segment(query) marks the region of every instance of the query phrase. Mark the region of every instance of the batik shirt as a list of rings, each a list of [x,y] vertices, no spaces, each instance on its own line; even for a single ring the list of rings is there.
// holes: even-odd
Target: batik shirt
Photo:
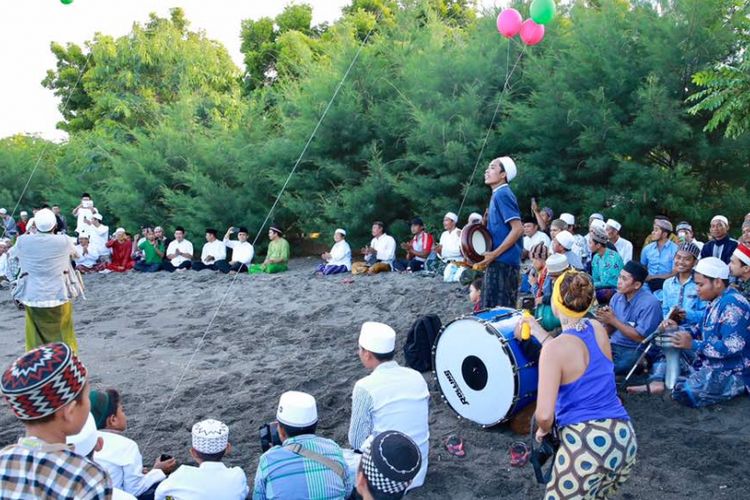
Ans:
[[[745,386],[750,386],[750,303],[735,289],[729,288],[723,294],[712,301],[705,312],[702,322],[691,329],[694,339],[691,346],[698,356],[696,363],[698,368],[708,368],[714,371],[719,371],[728,376],[744,377]]]
[[[702,320],[708,304],[699,298],[697,290],[697,286],[692,275],[683,285],[679,281],[679,276],[674,276],[664,281],[662,292],[662,311],[665,320],[673,307],[678,307],[686,312],[685,319],[683,325],[690,326],[699,324]]]
[[[620,272],[624,266],[622,258],[617,252],[607,248],[601,257],[598,253],[594,254],[592,261],[592,278],[596,289],[607,288],[616,288]]]
[[[743,281],[738,279],[733,285],[736,290],[743,296],[750,302],[750,280]]]

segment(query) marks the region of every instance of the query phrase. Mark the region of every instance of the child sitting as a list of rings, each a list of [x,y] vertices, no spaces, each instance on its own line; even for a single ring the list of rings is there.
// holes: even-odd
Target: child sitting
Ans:
[[[104,442],[102,449],[94,454],[94,459],[108,471],[114,486],[138,497],[152,495],[158,483],[164,480],[168,474],[176,468],[176,461],[172,459],[155,461],[153,469],[144,474],[142,457],[137,443],[121,434],[127,429],[127,420],[119,392],[113,389],[109,389],[105,391],[91,391],[90,397],[91,403],[91,411]]]
[[[19,358],[3,373],[0,387],[15,416],[24,424],[26,435],[0,452],[0,489],[3,498],[35,498],[72,498],[107,499],[112,497],[112,482],[104,469],[71,450],[66,443],[66,438],[80,432],[88,417],[90,406],[86,369],[68,345],[61,343],[52,343],[33,349]]]
[[[171,497],[186,500],[211,498],[213,500],[244,500],[248,494],[247,478],[243,470],[238,467],[227,468],[222,462],[224,455],[231,451],[231,445],[228,441],[229,428],[220,421],[209,419],[195,424],[192,429],[192,447],[189,452],[199,467],[182,465],[168,478],[158,486],[155,496],[155,500],[164,500]]]
[[[482,281],[484,281],[480,278],[474,280],[471,284],[469,288],[469,298],[473,306],[473,312],[476,313],[481,311],[481,297]]]

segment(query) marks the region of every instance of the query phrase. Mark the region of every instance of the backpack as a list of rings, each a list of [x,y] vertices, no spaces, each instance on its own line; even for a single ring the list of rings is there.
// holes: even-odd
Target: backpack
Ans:
[[[440,318],[434,314],[427,314],[419,317],[413,324],[409,330],[404,347],[404,353],[407,366],[420,372],[430,371],[432,368],[432,348],[442,326]]]

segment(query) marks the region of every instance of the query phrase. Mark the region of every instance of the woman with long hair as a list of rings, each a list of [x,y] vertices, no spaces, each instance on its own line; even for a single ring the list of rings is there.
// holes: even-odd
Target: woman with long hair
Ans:
[[[547,338],[547,334],[533,318],[524,318],[518,324],[528,323],[537,339],[545,339],[540,356],[538,396],[535,416],[538,427],[536,439],[541,442],[556,426],[560,440],[560,446],[554,459],[554,468],[544,498],[549,499],[578,498],[606,498],[612,496],[627,478],[635,462],[637,447],[635,434],[628,415],[617,395],[611,350],[606,330],[597,320],[585,318],[595,296],[595,289],[591,277],[582,272],[568,271],[555,281],[552,297],[552,307],[562,326],[562,333],[554,338]]]

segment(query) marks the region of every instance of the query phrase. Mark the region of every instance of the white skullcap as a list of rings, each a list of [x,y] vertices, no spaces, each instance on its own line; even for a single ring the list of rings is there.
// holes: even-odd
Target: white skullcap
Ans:
[[[617,221],[613,219],[609,219],[606,224],[608,226],[612,228],[616,231],[619,232],[622,228],[621,224]]]
[[[52,230],[55,226],[57,221],[54,213],[49,209],[42,209],[37,212],[34,219],[36,227],[40,232],[48,232]]]
[[[314,424],[318,421],[318,416],[316,402],[315,398],[311,395],[303,392],[295,391],[287,391],[281,395],[277,411],[276,418],[281,423],[293,427],[301,428],[308,427]]]
[[[468,223],[470,224],[475,223],[481,223],[483,219],[482,215],[478,213],[474,212],[469,215],[468,219]]]
[[[562,272],[568,268],[569,264],[566,256],[562,254],[553,254],[547,259],[545,264],[548,272],[557,274]]]
[[[606,224],[603,220],[599,219],[593,219],[591,222],[590,227],[593,228],[597,228],[602,230],[603,232],[606,228]]]
[[[573,247],[575,240],[574,236],[570,232],[566,231],[562,231],[556,235],[555,239],[561,246],[567,250],[569,250]]]
[[[703,275],[709,278],[722,279],[729,279],[729,266],[720,259],[715,257],[706,257],[699,261],[695,268],[695,272]]]
[[[371,352],[379,354],[387,354],[395,351],[395,341],[396,333],[391,327],[383,323],[375,322],[366,322],[362,324],[361,331],[359,338],[359,345],[364,349]]]
[[[229,429],[225,424],[217,420],[211,419],[206,419],[195,424],[192,428],[192,448],[201,453],[206,454],[217,454],[225,451],[228,445],[228,441]]]
[[[94,213],[92,217],[101,221],[103,218],[101,214],[99,213]]]
[[[599,220],[604,221],[604,216],[600,213],[592,213],[589,218],[591,221],[591,219],[595,219]]]
[[[341,228],[337,228],[334,233],[334,234],[337,233],[341,234],[342,236],[346,236],[347,234],[345,230]]]
[[[20,214],[20,216],[28,216],[28,212],[26,211],[21,211]]]
[[[575,218],[572,214],[568,213],[562,213],[559,218],[565,222],[566,224],[570,226],[575,224]]]
[[[728,227],[729,227],[729,223],[728,218],[722,215],[716,215],[711,219],[711,223],[716,222],[721,222],[727,226]]]
[[[83,231],[79,233],[78,238],[85,238],[90,239],[90,233],[87,231]]]
[[[458,215],[452,212],[449,212],[445,214],[444,219],[449,219],[453,221],[454,223],[458,222]]]
[[[0,215],[5,215],[7,214],[7,210],[4,208],[0,208]]]
[[[121,233],[125,233],[126,232],[124,228],[120,227],[119,228],[118,227],[114,233],[116,235]]]
[[[78,434],[69,436],[66,437],[66,443],[74,445],[74,452],[82,456],[87,456],[95,449],[98,438],[98,434],[96,424],[93,416],[90,412],[82,429]]]
[[[512,181],[516,176],[517,174],[517,168],[515,162],[509,157],[505,156],[498,159],[498,160],[502,165],[506,173],[506,179],[508,183]]]

